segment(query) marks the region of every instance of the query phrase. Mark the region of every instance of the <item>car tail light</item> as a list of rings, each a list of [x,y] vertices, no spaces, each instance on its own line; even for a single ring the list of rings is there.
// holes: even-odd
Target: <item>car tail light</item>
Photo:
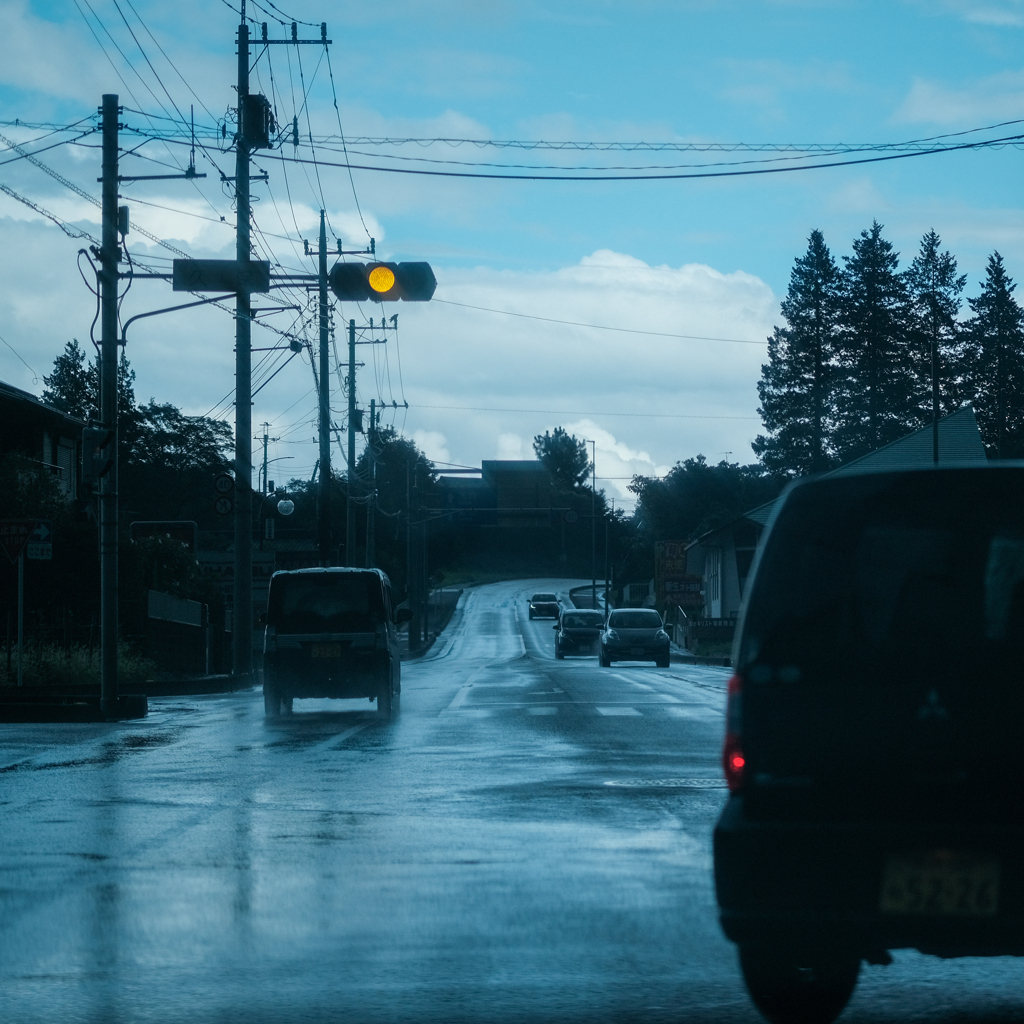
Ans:
[[[726,716],[726,732],[723,750],[723,768],[728,787],[731,792],[737,792],[742,789],[744,783],[746,760],[742,746],[742,681],[739,675],[735,675],[729,680]]]

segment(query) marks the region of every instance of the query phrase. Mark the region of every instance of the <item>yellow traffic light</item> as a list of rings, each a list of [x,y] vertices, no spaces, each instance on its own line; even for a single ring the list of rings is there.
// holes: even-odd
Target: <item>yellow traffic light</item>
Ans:
[[[391,290],[395,283],[395,274],[389,267],[383,264],[377,264],[370,272],[368,276],[368,282],[372,290],[380,294],[385,293]]]

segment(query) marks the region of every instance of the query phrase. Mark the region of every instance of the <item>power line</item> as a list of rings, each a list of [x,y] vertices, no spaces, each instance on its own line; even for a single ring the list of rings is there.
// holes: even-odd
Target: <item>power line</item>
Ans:
[[[684,414],[641,413],[598,411],[525,409],[521,408],[481,407],[437,405],[427,405],[416,403],[410,403],[410,408],[453,411],[469,411],[513,413],[543,415],[613,417],[672,419],[729,420],[760,420],[755,416]]]
[[[852,159],[803,164],[795,166],[750,168],[739,170],[693,171],[668,173],[608,174],[511,174],[475,171],[456,171],[355,164],[350,161],[340,162],[267,154],[262,159],[301,164],[317,163],[321,166],[355,169],[385,173],[440,177],[500,180],[599,182],[676,180],[709,178],[740,177],[817,170],[890,161],[937,154],[1019,144],[1024,138],[1022,134],[998,139]]]
[[[678,339],[707,341],[764,346],[768,341],[763,342],[741,339],[688,335],[583,323],[489,308],[435,298],[431,301],[482,311],[564,325],[616,332]]]

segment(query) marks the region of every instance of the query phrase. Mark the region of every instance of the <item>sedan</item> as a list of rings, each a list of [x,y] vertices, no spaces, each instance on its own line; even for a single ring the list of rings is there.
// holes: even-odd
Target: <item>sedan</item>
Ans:
[[[602,634],[599,658],[601,667],[609,667],[614,660],[640,661],[654,660],[659,668],[667,668],[670,663],[670,639],[664,629],[660,614],[654,609],[633,608],[629,609],[615,609],[610,612],[605,628]]]
[[[535,593],[531,598],[529,604],[528,615],[531,620],[538,617],[545,617],[558,618],[561,612],[561,607],[556,595],[552,593]]]
[[[555,627],[555,658],[562,659],[567,655],[590,655],[595,654],[599,645],[604,616],[602,612],[597,610],[565,610],[561,615],[559,623]]]

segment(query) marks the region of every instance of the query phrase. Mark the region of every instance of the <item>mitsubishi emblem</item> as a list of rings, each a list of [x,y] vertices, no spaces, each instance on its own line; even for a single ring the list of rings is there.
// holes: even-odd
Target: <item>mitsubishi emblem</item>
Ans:
[[[917,718],[921,721],[944,721],[949,718],[948,712],[942,705],[938,694],[936,690],[932,689],[928,694],[923,705],[918,709]]]

